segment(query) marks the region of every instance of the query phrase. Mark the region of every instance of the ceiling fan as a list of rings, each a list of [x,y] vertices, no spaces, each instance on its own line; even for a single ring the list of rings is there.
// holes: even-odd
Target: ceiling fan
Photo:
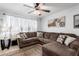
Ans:
[[[45,12],[49,13],[51,11],[44,8],[40,8],[46,4],[44,3],[34,3],[34,6],[30,6],[26,4],[23,5],[26,7],[28,7],[33,9],[35,9],[27,13],[29,14],[35,11],[36,11],[40,12],[38,14],[40,17],[42,15],[41,12]],[[46,6],[45,5],[45,7],[46,7]]]

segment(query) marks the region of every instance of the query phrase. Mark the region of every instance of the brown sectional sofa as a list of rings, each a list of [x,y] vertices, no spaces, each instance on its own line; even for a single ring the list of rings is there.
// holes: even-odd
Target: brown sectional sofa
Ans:
[[[68,56],[79,55],[78,52],[79,48],[78,50],[79,46],[79,41],[78,36],[74,35],[76,34],[64,33],[60,33],[46,32],[41,32],[43,33],[43,37],[41,38],[37,37],[37,32],[26,32],[28,33],[23,32],[27,35],[27,38],[26,39],[18,38],[17,39],[19,47],[22,48],[26,46],[32,45],[35,44],[42,44],[43,45],[42,48],[43,56]],[[69,46],[67,46],[63,44],[61,44],[56,41],[59,35],[69,35],[69,36],[77,38],[76,40],[72,42]],[[21,34],[23,33],[18,33]]]
[[[36,32],[29,32],[25,33],[26,34],[28,38],[24,39],[20,38],[17,38],[17,43],[18,41],[19,48],[21,48],[31,45],[36,44],[40,41],[38,41],[36,35],[37,37],[36,33],[37,34]],[[18,35],[22,34],[24,33],[18,33],[20,34]]]

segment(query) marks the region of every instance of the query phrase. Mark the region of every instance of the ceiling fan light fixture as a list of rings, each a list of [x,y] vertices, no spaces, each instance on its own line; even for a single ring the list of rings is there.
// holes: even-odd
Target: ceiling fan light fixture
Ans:
[[[23,5],[26,7],[32,8],[34,10],[27,13],[29,13],[29,14],[33,12],[33,14],[38,15],[39,15],[39,16],[43,14],[43,12],[45,12],[49,13],[51,11],[47,9],[49,8],[45,6],[44,7],[45,3],[34,3],[33,6],[34,4],[33,8],[32,6],[29,5],[31,4],[27,5]]]
[[[43,13],[41,11],[37,10],[33,13],[36,15],[41,15]]]

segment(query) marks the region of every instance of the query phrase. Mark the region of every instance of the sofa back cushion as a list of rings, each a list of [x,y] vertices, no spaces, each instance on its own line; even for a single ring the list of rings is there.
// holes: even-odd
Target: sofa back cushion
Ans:
[[[50,37],[50,33],[49,32],[45,32],[44,31],[43,36],[45,39],[49,39]]]
[[[75,34],[69,33],[59,33],[59,35],[66,35],[76,38],[77,36]]]
[[[45,39],[56,40],[59,34],[58,33],[48,32],[44,32],[43,36]]]
[[[51,33],[50,38],[51,40],[55,40],[56,41],[59,35],[58,33]]]
[[[67,35],[75,38],[78,37],[74,34],[68,33],[60,33],[48,32],[43,32],[43,38],[54,40],[56,41],[59,35]]]
[[[27,32],[26,34],[28,38],[35,37],[37,36],[37,33],[35,32]]]

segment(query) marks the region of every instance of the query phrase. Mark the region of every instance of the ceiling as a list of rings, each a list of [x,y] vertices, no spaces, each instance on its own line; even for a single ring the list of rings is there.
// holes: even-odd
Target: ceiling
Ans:
[[[78,5],[78,3],[45,3],[45,7],[46,5],[48,10],[49,9],[51,12],[50,13],[42,12],[44,13],[40,16],[36,15],[33,13],[28,14],[28,12],[32,11],[34,9],[22,6],[25,4],[21,3],[0,3],[0,11],[5,11],[8,15],[8,13],[15,14],[23,16],[27,17],[25,16],[32,17],[30,16],[35,17],[43,17],[52,13],[54,13],[67,9],[72,7]],[[27,3],[26,2],[26,4],[27,4]]]

